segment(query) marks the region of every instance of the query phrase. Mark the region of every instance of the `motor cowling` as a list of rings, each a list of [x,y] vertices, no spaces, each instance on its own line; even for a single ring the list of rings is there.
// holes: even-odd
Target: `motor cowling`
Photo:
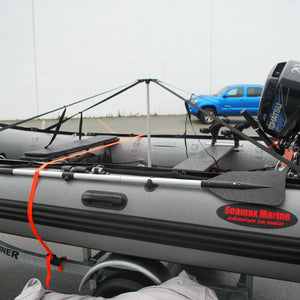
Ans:
[[[300,61],[288,61],[279,63],[273,67],[267,78],[262,95],[258,113],[258,119],[264,131],[276,139],[284,139],[291,135],[297,134],[300,129]]]

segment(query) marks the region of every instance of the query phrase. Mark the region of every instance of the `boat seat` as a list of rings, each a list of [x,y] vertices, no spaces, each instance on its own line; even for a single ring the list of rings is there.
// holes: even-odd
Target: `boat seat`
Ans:
[[[65,143],[56,145],[52,145],[47,148],[25,152],[22,158],[23,159],[29,160],[48,161],[55,158],[60,157],[66,156],[71,154],[89,149],[103,145],[104,145],[118,141],[119,139],[117,136],[99,135],[92,137],[88,138]]]
[[[210,146],[206,148],[206,149],[194,154],[191,154],[190,157],[173,167],[173,169],[182,169],[186,170],[203,171],[207,171],[217,162],[225,156],[232,151],[232,146],[216,145],[212,146]]]

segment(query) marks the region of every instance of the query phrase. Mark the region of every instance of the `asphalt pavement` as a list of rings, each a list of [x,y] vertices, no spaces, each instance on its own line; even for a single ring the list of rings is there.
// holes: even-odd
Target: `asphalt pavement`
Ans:
[[[0,251],[0,300],[13,300],[22,290],[28,280],[32,278],[38,278],[45,288],[46,269],[42,267],[21,263]],[[116,133],[147,133],[147,122],[146,117],[130,117],[112,118],[93,118],[85,119],[83,123],[83,130],[87,132],[91,131],[95,132]],[[254,282],[253,299],[262,300],[277,300],[286,299],[293,300],[300,299],[300,284],[258,277],[254,277]],[[196,118],[192,118],[192,122],[185,126],[185,116],[151,116],[151,134],[172,133],[182,134],[186,130],[188,134],[199,133],[199,128],[203,127],[207,127],[200,123]],[[78,293],[77,289],[82,276],[70,274],[64,272],[52,271],[52,276],[50,286],[55,291],[69,294]],[[15,246],[45,254],[42,248],[36,240],[8,235],[0,232],[0,239]],[[69,258],[77,260],[82,260],[82,248],[54,244],[48,243],[53,247],[58,255],[65,255]],[[233,284],[238,278],[237,274],[223,272],[219,272],[218,277],[222,282]],[[37,120],[26,123],[26,126],[46,128],[58,120]],[[63,130],[70,130],[75,132],[78,130],[79,120],[74,119],[61,126]],[[231,125],[234,125],[241,119],[237,118],[231,118]],[[86,288],[78,294],[88,294],[89,290]],[[249,130],[248,133],[254,133]]]
[[[86,133],[89,132],[97,132],[114,134],[117,133],[122,133],[147,134],[147,116],[129,116],[127,117],[110,117],[88,118],[84,119],[83,122],[82,131]],[[156,115],[150,117],[150,122],[151,134],[182,134],[185,132],[188,134],[199,134],[200,127],[208,127],[211,125],[203,125],[196,117],[192,116],[190,121],[185,115],[168,115],[160,116]],[[21,125],[26,127],[41,128],[45,129],[59,121],[56,119],[39,119],[27,122]],[[80,120],[75,118],[69,120],[61,125],[61,130],[76,132],[78,132]],[[243,119],[239,117],[230,117],[230,126],[234,126]],[[255,134],[251,128],[244,131],[249,134]],[[18,121],[2,121],[10,124]]]

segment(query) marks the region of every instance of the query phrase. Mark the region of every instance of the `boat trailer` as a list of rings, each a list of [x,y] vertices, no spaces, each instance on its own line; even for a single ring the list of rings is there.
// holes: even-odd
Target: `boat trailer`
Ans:
[[[112,276],[116,279],[116,274],[124,274],[124,272],[134,272],[147,279],[150,285],[158,285],[178,274],[182,270],[182,266],[160,262],[155,260],[130,256],[101,251],[97,251],[87,248],[82,248],[82,261],[66,259],[62,264],[64,272],[83,276],[78,287],[79,292],[83,287],[88,284],[90,290],[94,296],[97,290],[103,292],[103,288],[101,285],[102,281]],[[240,274],[238,282],[234,286],[226,285],[214,282],[199,280],[199,283],[215,291],[220,300],[251,300],[253,288],[253,276],[244,274]],[[46,255],[41,254],[23,249],[12,245],[0,240],[0,254],[8,257],[13,260],[39,267],[45,267]],[[51,269],[56,270],[55,266],[51,264]],[[118,278],[118,284],[123,281]],[[201,272],[206,270],[201,268]]]

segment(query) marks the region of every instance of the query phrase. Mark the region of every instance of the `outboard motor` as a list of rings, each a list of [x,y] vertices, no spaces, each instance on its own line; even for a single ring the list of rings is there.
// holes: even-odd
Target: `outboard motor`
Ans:
[[[272,136],[275,140],[279,141],[282,147],[286,149],[291,142],[299,132],[300,128],[300,62],[296,61],[280,62],[272,69],[266,81],[262,95],[258,113],[258,119],[263,130],[268,134]]]
[[[292,161],[295,165],[300,165],[300,140],[299,136],[300,130],[300,62],[296,61],[280,62],[272,69],[266,81],[260,103],[258,114],[258,120],[264,132],[270,135],[271,139],[266,136],[266,139],[273,140],[272,144],[268,144],[269,147],[273,147],[273,149],[281,154],[284,154],[285,159]],[[288,173],[288,177],[300,177],[300,173],[293,170]],[[288,172],[288,168],[285,168],[285,164],[281,164],[280,170],[286,169]]]

